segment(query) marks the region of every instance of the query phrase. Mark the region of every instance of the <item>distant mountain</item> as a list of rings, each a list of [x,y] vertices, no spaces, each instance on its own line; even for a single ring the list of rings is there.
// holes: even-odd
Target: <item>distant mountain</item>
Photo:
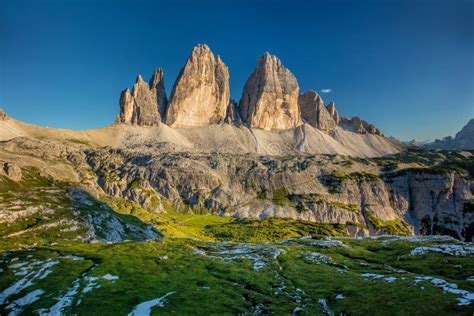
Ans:
[[[462,149],[474,149],[474,119],[471,119],[456,135],[454,138],[450,136],[446,137],[441,140],[436,140],[433,142],[426,145],[427,147],[439,149],[461,150]]]

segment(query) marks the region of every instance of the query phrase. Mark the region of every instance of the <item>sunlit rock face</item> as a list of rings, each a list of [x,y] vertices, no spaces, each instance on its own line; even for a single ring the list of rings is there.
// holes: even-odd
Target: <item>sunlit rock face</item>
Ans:
[[[301,119],[298,104],[299,86],[295,77],[288,69],[284,67],[279,59],[275,56],[265,53],[258,61],[255,69],[247,81],[244,88],[240,102],[240,113],[242,118],[248,127],[269,130],[286,130],[296,127],[301,124]]]
[[[120,108],[119,121],[122,123],[143,126],[156,126],[160,123],[167,104],[167,100],[164,85],[164,76],[163,71],[160,67],[154,73],[149,83],[145,82],[139,74],[131,92],[128,88],[122,91],[120,99]]]
[[[227,109],[230,101],[229,82],[229,73],[227,67],[220,58],[212,53],[207,45],[197,45],[192,51],[185,65],[181,71],[174,85],[169,105],[167,110],[166,123],[173,127],[197,127],[223,123],[226,117]]]

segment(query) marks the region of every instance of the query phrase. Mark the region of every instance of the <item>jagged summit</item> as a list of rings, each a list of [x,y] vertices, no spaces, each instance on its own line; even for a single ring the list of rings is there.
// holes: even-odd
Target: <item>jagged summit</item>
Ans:
[[[284,67],[278,57],[271,55],[267,52],[259,58],[255,69],[246,82],[239,105],[241,117],[248,127],[269,130],[286,130],[297,127],[301,124],[301,119],[298,104],[299,85],[296,79],[289,69]]]
[[[330,101],[326,108],[328,108],[327,109],[331,116],[338,125],[340,121],[340,117],[336,109],[336,106],[334,101]]]
[[[245,84],[239,103],[230,101],[229,74],[228,69],[219,56],[214,54],[206,44],[199,44],[194,47],[174,84],[169,101],[166,96],[164,85],[164,71],[160,68],[156,69],[148,83],[143,80],[142,76],[138,75],[132,90],[126,89],[121,92],[119,122],[132,125],[145,126],[157,126],[162,122],[171,127],[180,128],[203,127],[218,124],[228,124],[239,127],[244,126],[253,129],[260,129],[270,131],[282,131],[294,129],[304,123],[327,133],[334,131],[338,127],[359,134],[383,135],[375,126],[357,117],[350,118],[340,117],[332,100],[326,107],[321,97],[316,91],[309,91],[299,94],[299,86],[296,78],[282,63],[278,57],[266,52],[258,58],[255,68]]]
[[[197,127],[223,123],[225,119],[230,100],[229,79],[229,73],[227,67],[220,58],[212,53],[207,45],[200,44],[194,47],[179,75],[175,83],[172,91],[169,105],[167,110],[165,122],[170,126],[175,127]]]
[[[122,123],[143,126],[156,126],[160,123],[166,107],[167,101],[164,85],[164,74],[162,68],[157,68],[148,83],[144,81],[141,75],[137,76],[136,81],[131,92],[128,88],[122,91],[120,99],[120,112],[118,120]]]

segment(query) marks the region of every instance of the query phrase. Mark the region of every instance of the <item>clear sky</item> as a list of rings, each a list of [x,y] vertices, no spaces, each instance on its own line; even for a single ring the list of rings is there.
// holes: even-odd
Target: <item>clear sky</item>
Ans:
[[[44,1],[0,0],[0,105],[13,118],[45,126],[81,129],[100,127],[112,123],[117,112],[120,91],[133,84],[138,72],[148,79],[156,67],[163,66],[168,96],[179,71],[194,45],[205,42],[229,67],[232,99],[240,99],[242,88],[261,54],[267,51],[280,57],[284,65],[294,73],[298,80],[302,91],[331,89],[331,93],[322,93],[324,101],[334,100],[340,113],[346,116],[360,116],[381,128],[384,133],[405,140],[416,138],[420,140],[437,138],[455,133],[474,116],[474,1],[448,0],[308,1],[157,1],[100,1],[80,0]]]

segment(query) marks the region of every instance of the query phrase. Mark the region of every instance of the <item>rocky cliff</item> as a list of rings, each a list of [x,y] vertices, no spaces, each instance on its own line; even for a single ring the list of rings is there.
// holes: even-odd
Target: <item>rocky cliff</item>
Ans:
[[[332,101],[328,104],[327,108],[327,112],[328,111],[335,122],[338,125],[340,121],[340,117],[336,109],[336,107],[334,101]]]
[[[120,99],[120,113],[118,119],[121,123],[143,126],[157,126],[160,122],[167,104],[167,100],[164,85],[164,76],[163,71],[160,67],[154,73],[148,84],[142,78],[139,74],[131,92],[128,88],[122,91]]]
[[[54,177],[80,184],[88,191],[97,197],[104,196],[120,197],[133,201],[154,212],[165,212],[171,208],[181,212],[212,213],[228,216],[260,218],[278,217],[337,224],[352,235],[403,234],[448,234],[460,239],[471,240],[474,229],[474,183],[460,166],[450,168],[444,167],[459,159],[465,164],[474,162],[474,154],[468,152],[445,154],[431,152],[410,154],[405,153],[385,158],[363,159],[334,155],[309,155],[275,156],[218,152],[209,153],[173,150],[162,152],[155,147],[147,145],[124,148],[93,148],[74,143],[17,138],[0,144],[0,162],[7,167],[7,176],[12,175],[14,170],[21,178],[21,169],[33,166]],[[395,166],[403,161],[425,161],[438,157],[426,165],[417,164],[416,168],[409,165]]]
[[[349,232],[356,235],[399,234],[447,234],[467,240],[472,240],[474,216],[472,210],[474,199],[474,182],[455,171],[438,172],[431,169],[403,170],[381,174],[374,161],[365,166],[353,160],[341,157],[296,157],[289,159],[227,155],[194,155],[170,154],[158,156],[142,155],[114,151],[87,153],[86,158],[89,165],[98,176],[98,183],[107,194],[124,197],[162,212],[161,205],[150,205],[146,195],[152,193],[161,199],[166,199],[179,209],[190,208],[199,212],[205,210],[231,216],[260,218],[277,217],[300,219],[311,221],[345,225]],[[139,185],[131,189],[132,181],[138,181]],[[114,161],[113,166],[107,161]],[[341,169],[341,164],[347,167]]]
[[[176,127],[188,127],[205,126],[213,124],[219,124],[224,122],[230,101],[229,82],[229,75],[227,67],[222,61],[219,56],[214,56],[207,45],[198,45],[192,51],[185,65],[181,71],[174,85],[169,105],[166,116],[166,122],[169,126]]]
[[[295,77],[288,69],[284,67],[279,59],[275,56],[265,53],[258,61],[255,69],[245,84],[240,103],[240,113],[242,118],[248,127],[269,130],[285,130],[294,128],[301,124],[301,120],[298,101],[299,86]]]
[[[277,132],[294,129],[305,123],[327,133],[334,131],[337,125],[348,131],[361,134],[383,135],[376,127],[357,117],[350,119],[339,115],[332,100],[326,108],[322,99],[316,92],[308,91],[299,95],[299,85],[291,71],[284,67],[278,58],[267,53],[260,57],[254,70],[246,82],[239,105],[230,99],[229,78],[228,69],[219,56],[215,56],[207,45],[197,45],[192,51],[174,84],[169,103],[165,95],[163,69],[157,69],[147,85],[139,75],[132,91],[128,89],[122,91],[120,99],[120,112],[117,122],[141,126],[158,126],[161,121],[172,127],[179,128],[202,127],[225,123],[239,127],[244,126],[253,129],[260,129]]]

